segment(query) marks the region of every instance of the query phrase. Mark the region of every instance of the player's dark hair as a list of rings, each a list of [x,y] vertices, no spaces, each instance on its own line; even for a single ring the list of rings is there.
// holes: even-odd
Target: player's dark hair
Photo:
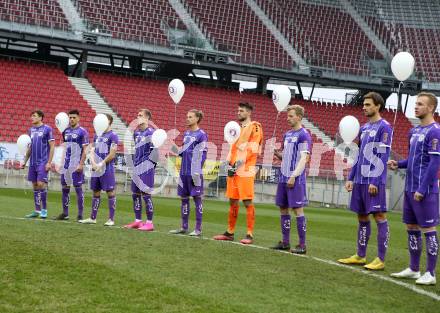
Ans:
[[[433,114],[435,113],[437,108],[438,102],[436,95],[432,93],[428,92],[419,92],[421,93],[417,94],[417,97],[421,97],[423,96],[429,98],[430,104],[433,105]]]
[[[195,114],[195,115],[198,119],[197,124],[199,124],[203,118],[204,115],[202,111],[201,110],[193,109],[188,112],[190,112]]]
[[[69,115],[73,114],[74,115],[78,115],[79,116],[80,115],[79,110],[75,109],[73,109],[68,112]]]
[[[110,114],[106,113],[105,114],[109,121],[109,125],[112,125],[113,121],[113,118]]]
[[[248,110],[248,111],[252,111],[254,110],[254,106],[251,104],[247,102],[241,102],[237,105],[241,108],[244,108]]]
[[[31,112],[31,115],[36,114],[43,119],[44,117],[44,112],[41,110],[35,110]]]
[[[380,107],[379,111],[382,111],[385,107],[385,102],[383,98],[379,93],[375,92],[368,92],[363,98],[364,100],[368,99],[372,99],[374,104],[377,106],[381,106]]]
[[[141,112],[146,116],[147,116],[150,121],[152,117],[152,114],[150,110],[148,109],[140,109],[139,112]]]

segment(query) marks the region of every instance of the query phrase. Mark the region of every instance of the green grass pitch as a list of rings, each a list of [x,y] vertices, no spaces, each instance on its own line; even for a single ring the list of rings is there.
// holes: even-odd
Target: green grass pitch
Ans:
[[[417,287],[416,291],[409,288],[415,284],[411,281],[402,281],[410,285],[404,286],[356,271],[323,262],[316,259],[333,260],[354,254],[356,245],[355,239],[357,224],[354,214],[344,210],[316,208],[307,208],[308,228],[308,258],[235,244],[166,234],[170,230],[180,225],[179,199],[154,198],[156,232],[148,233],[102,226],[108,214],[106,196],[103,196],[97,225],[80,225],[74,221],[60,222],[19,219],[33,209],[32,193],[21,190],[0,189],[0,312],[180,312],[222,312],[437,312],[440,304],[432,295],[440,297],[440,284],[433,287]],[[388,277],[390,272],[398,271],[407,266],[406,232],[397,212],[389,214],[391,236],[385,271],[376,274]],[[279,213],[275,205],[256,205],[255,246],[268,247],[280,240]],[[208,238],[225,230],[228,206],[225,202],[206,200],[204,206],[203,236]],[[133,220],[131,196],[118,196],[116,224],[120,226]],[[48,206],[50,217],[61,212],[61,194],[49,191]],[[376,255],[376,228],[373,222],[367,260],[372,260]],[[245,234],[245,211],[242,206],[237,227],[236,241]],[[76,217],[76,197],[73,189],[71,195],[71,216]],[[90,213],[90,194],[86,195],[85,214]],[[292,243],[296,242],[296,227],[292,222]],[[191,211],[191,226],[194,226],[194,215]],[[422,270],[426,260],[422,257]],[[419,292],[428,291],[431,296]]]

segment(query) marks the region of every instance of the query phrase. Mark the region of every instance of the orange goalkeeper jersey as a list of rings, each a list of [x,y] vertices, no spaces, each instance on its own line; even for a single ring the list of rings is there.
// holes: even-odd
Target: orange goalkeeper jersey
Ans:
[[[245,163],[244,170],[248,171],[250,167],[252,169],[256,164],[257,158],[261,153],[262,149],[263,137],[263,132],[262,127],[260,123],[253,120],[251,123],[241,129],[240,137],[237,140],[231,147],[228,158],[230,165],[234,165],[234,163],[238,161],[242,161]]]

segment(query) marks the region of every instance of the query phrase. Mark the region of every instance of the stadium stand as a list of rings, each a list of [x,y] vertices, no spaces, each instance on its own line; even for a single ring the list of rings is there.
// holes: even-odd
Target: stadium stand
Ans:
[[[56,0],[46,0],[42,1],[32,0],[2,0],[0,3],[0,20],[17,23],[34,25],[42,27],[54,28],[69,31],[69,24],[61,8]]]
[[[345,12],[338,2],[333,1],[331,5],[327,3],[323,5],[306,1],[294,0],[256,0],[259,5],[272,20],[281,32],[309,64],[317,66],[332,68],[339,72],[360,75],[368,73],[367,59],[382,59],[383,57],[349,14]]]
[[[156,0],[152,1],[138,0],[121,1],[113,0],[92,1],[86,0],[75,0],[76,4],[81,16],[90,22],[97,25],[104,26],[106,30],[110,32],[114,38],[133,41],[138,41],[163,46],[169,46],[169,42],[162,23],[170,23],[177,24],[178,28],[185,27],[167,0]]]
[[[294,63],[291,58],[247,4],[244,0],[229,1],[225,0],[208,0],[204,1],[190,0],[184,0],[185,6],[199,26],[208,38],[213,38],[215,46],[220,50],[238,54],[232,58],[236,62],[279,68],[290,69]]]
[[[69,81],[67,77],[61,69],[55,65],[51,65],[21,61],[12,61],[0,59],[0,99],[0,114],[1,118],[0,137],[0,141],[11,142],[16,142],[18,136],[27,132],[31,125],[30,118],[30,112],[35,109],[41,109],[45,112],[44,122],[54,128],[54,135],[58,143],[61,138],[59,131],[54,127],[54,119],[57,113],[75,108],[79,109],[81,116],[81,123],[86,127],[92,137],[94,133],[92,122],[93,119],[96,114],[79,94]]]
[[[435,82],[440,82],[440,55],[438,52],[440,49],[440,25],[438,21],[438,17],[440,13],[440,3],[435,1],[423,0],[416,2],[407,0],[401,1],[394,0],[390,1],[373,2],[365,0],[350,0],[357,10],[368,24],[393,54],[402,50],[409,51],[415,58],[417,71],[424,75],[427,80]]]
[[[221,147],[224,142],[223,133],[223,127],[228,121],[236,119],[236,106],[241,101],[247,101],[255,105],[253,119],[262,123],[265,139],[270,139],[274,130],[274,122],[277,112],[270,98],[266,96],[254,94],[239,93],[235,90],[230,90],[186,84],[186,93],[177,108],[177,129],[182,133],[185,128],[185,113],[192,108],[202,109],[205,115],[201,127],[207,131],[210,141],[217,145],[217,158],[220,157]],[[139,108],[146,107],[152,111],[154,123],[160,128],[169,129],[174,128],[174,105],[168,95],[166,81],[150,80],[139,77],[132,77],[125,75],[119,75],[103,72],[88,71],[87,76],[94,86],[126,123],[130,123],[136,116]],[[283,133],[288,130],[286,119],[286,113],[280,113],[275,134],[277,142],[281,141]],[[324,152],[319,168],[326,170],[333,170],[335,151]],[[322,140],[316,136],[312,135],[313,142],[322,144]],[[310,104],[306,107],[306,111],[312,108],[319,113],[324,113]],[[295,101],[295,103],[305,105],[307,101]],[[181,142],[181,137],[177,137],[177,142]],[[215,158],[212,150],[210,157]],[[340,159],[339,155],[335,156]]]
[[[362,112],[361,108],[357,107],[344,106],[330,103],[322,103],[314,101],[303,103],[306,109],[307,114],[307,118],[311,121],[328,135],[333,138],[335,138],[338,130],[339,121],[346,115],[352,115],[356,117],[361,124],[367,123],[367,119]],[[394,151],[401,156],[407,156],[407,135],[412,126],[411,122],[400,112],[397,115],[394,131],[393,144],[393,151]],[[380,114],[391,124],[393,124],[395,111],[386,109]]]

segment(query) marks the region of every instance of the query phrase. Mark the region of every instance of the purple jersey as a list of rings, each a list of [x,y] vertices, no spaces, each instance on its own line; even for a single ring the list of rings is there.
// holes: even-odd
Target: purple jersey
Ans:
[[[30,166],[45,165],[48,161],[49,157],[50,147],[49,142],[54,140],[52,128],[49,126],[44,124],[38,127],[31,127],[29,131],[29,135],[31,138],[31,142],[30,147],[31,151],[30,160]]]
[[[357,161],[351,170],[348,180],[352,181],[356,184],[372,184],[377,186],[386,184],[387,167],[386,164],[388,160],[390,152],[390,145],[392,138],[392,129],[390,124],[384,119],[380,119],[379,121],[371,123],[367,123],[360,128],[359,137],[359,152]]]
[[[201,129],[194,131],[188,130],[184,132],[184,139],[183,146],[179,154],[181,156],[182,160],[180,172],[180,175],[191,175],[196,173],[200,174],[207,155],[207,142],[208,138],[206,133]]]
[[[69,168],[69,166],[74,167],[78,166],[80,162],[83,151],[85,146],[89,144],[89,136],[87,130],[79,126],[74,128],[68,127],[63,133],[63,139],[66,144],[66,152],[64,166],[65,170]]]
[[[157,163],[157,158],[150,154],[155,150],[157,154],[157,149],[154,149],[151,139],[153,133],[154,133],[155,129],[149,127],[144,130],[136,129],[133,135],[134,140],[135,144],[135,152],[133,160],[134,162],[134,166],[137,166],[149,160]]]
[[[118,136],[111,130],[109,131],[104,133],[100,136],[99,137],[95,135],[94,137],[95,155],[95,162],[98,163],[104,160],[109,154],[111,150],[111,149],[116,147],[119,141]],[[105,165],[108,168],[113,168],[114,163],[114,159]]]
[[[439,193],[439,182],[436,174],[435,177],[427,186],[421,186],[425,174],[430,160],[430,155],[440,155],[440,125],[435,122],[426,126],[418,126],[410,130],[409,135],[409,154],[407,162],[407,166],[405,187],[405,191],[413,192],[417,192],[423,187],[427,187],[426,189],[427,193]]]
[[[285,133],[283,137],[282,148],[283,152],[282,157],[281,169],[281,173],[279,177],[279,183],[287,183],[292,174],[296,167],[300,159],[302,153],[306,153],[310,154],[312,143],[311,136],[305,128],[301,128],[298,130],[291,130]],[[295,184],[306,184],[306,176],[304,170],[297,178],[296,176]]]

